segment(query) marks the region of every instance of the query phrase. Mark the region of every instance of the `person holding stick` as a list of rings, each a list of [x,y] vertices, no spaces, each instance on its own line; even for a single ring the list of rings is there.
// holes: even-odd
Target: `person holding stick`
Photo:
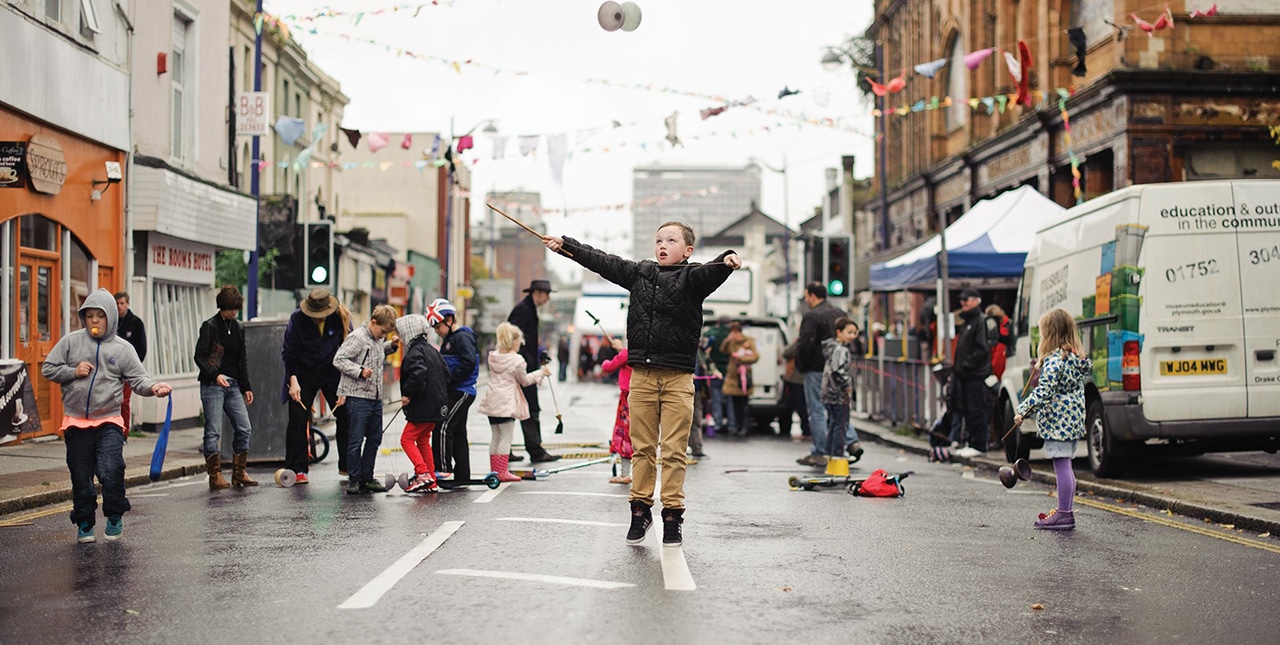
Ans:
[[[693,230],[684,223],[668,222],[659,227],[654,238],[655,260],[632,261],[604,252],[569,237],[540,236],[549,250],[565,255],[631,293],[627,325],[628,363],[633,369],[629,399],[633,448],[633,478],[629,497],[631,521],[627,536],[628,544],[641,544],[652,522],[652,506],[659,446],[663,465],[661,493],[664,546],[681,546],[685,508],[684,501],[686,454],[693,411],[693,376],[702,323],[702,303],[743,263],[734,251],[726,251],[707,264],[689,263],[696,242]]]
[[[549,281],[544,279],[534,279],[524,291],[527,295],[511,311],[507,321],[516,326],[522,333],[525,343],[519,349],[520,355],[524,357],[528,373],[538,371],[542,365],[539,354],[538,333],[538,317],[537,308],[548,303],[552,289]],[[520,422],[526,449],[529,453],[530,461],[534,463],[555,461],[561,458],[557,455],[552,455],[543,448],[540,429],[538,390],[536,385],[523,386],[523,391],[529,407],[529,416]]]

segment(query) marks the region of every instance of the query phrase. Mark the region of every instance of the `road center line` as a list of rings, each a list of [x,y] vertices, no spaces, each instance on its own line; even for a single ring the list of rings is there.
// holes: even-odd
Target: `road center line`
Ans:
[[[1274,553],[1280,554],[1280,548],[1267,543],[1223,532],[1227,529],[1214,530],[1161,517],[1077,496],[1074,500],[1075,503],[1139,519],[1145,521],[1202,535]]]
[[[502,482],[497,488],[488,490],[472,502],[475,503],[487,503],[491,501],[504,490],[509,487],[511,482]]]
[[[661,562],[664,582],[666,590],[693,591],[697,588],[689,570],[681,547],[660,546]]]
[[[593,521],[546,518],[527,518],[505,517],[503,518],[496,518],[497,521],[526,522],[558,523],[567,524],[606,527],[623,527],[629,524]]]
[[[362,609],[371,607],[404,576],[441,545],[465,523],[461,521],[447,521],[420,543],[337,607],[341,609]]]
[[[634,587],[635,585],[627,583],[590,579],[527,573],[463,569],[436,570],[436,574],[497,578],[547,583],[574,586],[608,589],[616,589]]]
[[[517,493],[523,495],[552,495],[583,496],[608,497],[615,498],[627,498],[629,495],[619,494],[598,493],[584,492],[556,491],[524,491]]]

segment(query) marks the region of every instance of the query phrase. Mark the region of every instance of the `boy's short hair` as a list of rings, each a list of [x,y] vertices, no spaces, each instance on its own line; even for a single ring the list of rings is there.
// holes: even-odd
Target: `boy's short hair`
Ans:
[[[373,311],[371,317],[376,323],[385,328],[389,328],[393,327],[398,314],[396,310],[393,306],[387,304],[377,305]]]
[[[728,328],[730,332],[738,331],[742,331],[742,323],[735,321],[729,323]]]
[[[241,310],[243,303],[243,298],[238,289],[233,285],[225,285],[220,290],[216,296],[216,303],[219,310]]]
[[[856,321],[846,316],[841,316],[834,321],[834,331],[839,332],[849,325],[853,325],[857,330],[858,326]]]
[[[113,297],[118,301],[122,299],[127,303],[131,302],[130,301],[130,297],[128,292],[123,290],[115,293]]]
[[[685,242],[689,246],[694,246],[696,238],[694,232],[691,227],[681,222],[675,221],[669,221],[660,225],[656,230],[660,230],[669,226],[674,226],[681,229]]]
[[[814,281],[807,284],[805,288],[807,293],[812,295],[820,299],[826,299],[828,295],[827,289],[819,282]]]
[[[508,322],[503,322],[496,328],[496,339],[499,350],[504,351],[517,351],[523,343],[523,332],[516,326]]]

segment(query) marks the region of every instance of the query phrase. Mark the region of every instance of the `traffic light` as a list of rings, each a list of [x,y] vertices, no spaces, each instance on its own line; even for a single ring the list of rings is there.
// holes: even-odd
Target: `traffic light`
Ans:
[[[334,252],[332,230],[333,222],[323,221],[306,223],[304,228],[305,270],[305,284],[306,288],[319,287],[330,287],[332,282]]]
[[[850,236],[832,236],[827,238],[828,250],[827,255],[828,269],[827,274],[828,278],[827,289],[829,296],[836,297],[848,297],[850,274]]]

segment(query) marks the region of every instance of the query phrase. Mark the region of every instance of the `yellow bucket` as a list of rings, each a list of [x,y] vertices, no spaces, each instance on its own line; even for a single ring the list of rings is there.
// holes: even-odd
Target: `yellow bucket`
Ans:
[[[848,459],[844,457],[830,457],[827,462],[825,474],[830,476],[845,477],[849,476],[849,470]]]

